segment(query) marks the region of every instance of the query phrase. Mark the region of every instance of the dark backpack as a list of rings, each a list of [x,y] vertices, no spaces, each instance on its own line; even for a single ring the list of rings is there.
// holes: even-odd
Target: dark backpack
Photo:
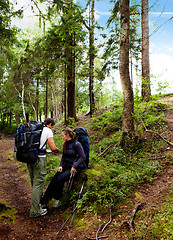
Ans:
[[[16,152],[16,157],[18,161],[26,163],[30,163],[32,164],[36,162],[38,156],[40,143],[40,139],[42,131],[44,126],[43,123],[41,123],[37,121],[31,121],[31,122],[23,124],[18,125],[15,131],[15,146],[17,151]],[[45,146],[46,142],[44,145]]]
[[[78,127],[73,130],[76,134],[77,138],[76,136],[76,140],[80,142],[84,150],[84,152],[86,156],[85,162],[84,165],[85,165],[84,168],[88,168],[89,161],[89,157],[90,147],[88,133],[86,129],[81,127]]]

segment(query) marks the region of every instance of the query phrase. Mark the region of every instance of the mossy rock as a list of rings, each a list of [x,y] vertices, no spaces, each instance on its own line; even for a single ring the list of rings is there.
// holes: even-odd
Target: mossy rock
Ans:
[[[5,220],[9,222],[13,222],[13,224],[15,220],[15,216],[14,214],[16,211],[17,210],[13,208],[8,205],[4,202],[0,202],[0,219]]]

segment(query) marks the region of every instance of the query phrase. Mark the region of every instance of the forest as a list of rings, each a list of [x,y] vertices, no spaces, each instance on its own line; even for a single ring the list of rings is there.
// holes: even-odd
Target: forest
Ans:
[[[62,231],[59,239],[173,239],[172,220],[172,187],[173,180],[172,171],[172,148],[173,144],[172,125],[172,120],[173,93],[167,94],[160,94],[167,85],[166,81],[158,90],[158,94],[151,95],[150,60],[149,45],[150,41],[149,28],[149,0],[134,1],[124,0],[112,0],[113,7],[110,11],[110,15],[104,26],[99,25],[95,17],[95,6],[96,0],[87,0],[82,6],[77,1],[67,0],[31,0],[30,6],[32,15],[38,18],[37,25],[25,31],[12,24],[12,19],[16,18],[22,21],[24,8],[15,10],[15,1],[5,0],[0,0],[0,43],[1,47],[0,56],[0,132],[13,136],[17,125],[34,120],[42,122],[48,117],[53,117],[56,123],[53,129],[55,142],[61,152],[56,155],[50,154],[47,158],[47,167],[46,186],[57,170],[61,159],[62,147],[61,130],[66,126],[73,129],[78,126],[88,129],[90,144],[90,168],[85,171],[88,177],[83,197],[79,204],[79,208],[74,220],[75,227],[70,230],[70,236],[66,231]],[[41,231],[36,223],[31,222],[26,218],[28,226],[22,225],[22,232],[14,232],[14,239],[44,239],[54,239],[55,219],[66,219],[69,211],[76,202],[84,172],[81,177],[75,182],[71,192],[67,199],[63,199],[60,205],[61,209],[45,217],[48,223],[40,220],[46,229]],[[17,217],[14,208],[23,207],[20,202],[14,206],[4,193],[0,201],[6,204],[7,212],[0,211],[0,220],[10,221],[8,228],[16,222],[16,229],[20,229],[21,219]],[[25,164],[17,162],[12,148],[8,160],[17,170],[20,177],[28,179],[28,173]],[[118,90],[116,86],[116,80],[113,76],[115,71],[119,72],[122,91]],[[138,90],[134,88],[132,78],[137,74],[140,81]],[[107,87],[107,79],[111,80],[111,88]],[[160,182],[162,191],[159,196],[159,190],[158,182]],[[0,228],[5,240],[7,233]],[[4,173],[0,182],[6,182]],[[106,226],[101,233],[100,227]],[[151,186],[153,192],[148,192]],[[33,227],[38,230],[33,233]],[[29,190],[25,190],[29,196]]]
[[[143,1],[140,8],[138,4],[129,6],[129,0],[125,4],[115,0],[114,8],[110,10],[111,15],[106,24],[109,30],[108,34],[103,34],[102,27],[96,23],[94,13],[94,5],[95,1],[87,1],[85,8],[81,8],[79,4],[76,4],[71,1],[40,1],[47,3],[47,12],[43,14],[39,6],[39,1],[35,1],[31,1],[38,12],[38,24],[42,30],[42,34],[26,33],[16,27],[10,25],[12,17],[17,17],[22,19],[22,9],[15,11],[12,5],[9,1],[1,1],[2,14],[1,29],[1,107],[1,126],[7,127],[34,119],[41,121],[48,116],[52,116],[57,121],[61,121],[68,122],[77,120],[77,115],[84,112],[90,114],[91,117],[97,109],[111,104],[122,95],[116,88],[116,86],[111,89],[104,89],[103,82],[113,69],[119,69],[122,84],[124,104],[124,108],[128,109],[123,121],[131,122],[131,124],[125,132],[133,131],[132,114],[133,113],[134,95],[130,78],[130,71],[129,67],[133,59],[139,60],[142,51],[142,67],[136,65],[136,68],[142,69],[141,78],[141,89],[142,99],[148,101],[151,95],[149,73],[149,31],[139,30],[141,23],[145,30],[149,28],[148,23],[147,1]],[[45,29],[48,20],[50,27]],[[121,20],[120,16],[124,17],[127,21]],[[87,7],[89,11],[88,15],[85,14]],[[143,14],[139,13],[143,7]],[[97,42],[98,37],[103,39]],[[95,32],[101,34],[97,37]]]

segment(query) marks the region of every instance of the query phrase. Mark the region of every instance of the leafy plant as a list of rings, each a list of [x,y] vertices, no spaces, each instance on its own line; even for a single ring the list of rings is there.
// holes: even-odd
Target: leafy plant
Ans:
[[[86,193],[84,194],[82,211],[95,213],[94,212],[104,211],[104,207],[111,203],[113,205],[123,200],[129,196],[137,185],[146,182],[150,182],[160,173],[162,168],[164,167],[158,159],[165,147],[165,142],[161,139],[156,137],[150,136],[147,138],[142,122],[144,122],[148,128],[157,131],[161,129],[166,131],[165,120],[163,112],[168,106],[165,104],[161,104],[158,102],[152,102],[146,103],[137,101],[139,102],[135,106],[135,111],[134,115],[136,122],[136,128],[137,132],[144,136],[139,143],[133,152],[128,149],[125,150],[120,147],[122,116],[122,109],[121,104],[115,108],[92,118],[90,122],[85,126],[89,132],[91,149],[90,150],[90,160],[91,168],[87,170],[88,178],[89,179],[85,189]],[[49,171],[53,173],[54,164],[50,162],[51,166]],[[167,161],[170,162],[170,156],[167,156]],[[112,127],[114,125],[118,125],[117,129]],[[100,152],[104,153],[99,156]],[[58,142],[62,141],[57,139]]]
[[[115,111],[111,112],[112,111],[108,111],[104,113],[103,113],[98,117],[96,117],[92,120],[91,125],[92,130],[99,130],[112,132],[117,130],[117,131],[121,128],[122,122],[122,109],[116,109]]]

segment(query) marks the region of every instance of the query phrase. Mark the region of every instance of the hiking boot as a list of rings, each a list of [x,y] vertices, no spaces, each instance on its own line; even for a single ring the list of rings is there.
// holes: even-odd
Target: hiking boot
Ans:
[[[59,200],[55,200],[55,201],[52,207],[57,208],[59,204]]]
[[[47,214],[48,210],[45,208],[46,209],[42,209],[41,212],[41,216],[43,216]]]
[[[48,209],[47,205],[45,204],[40,204],[40,207],[43,209]]]

